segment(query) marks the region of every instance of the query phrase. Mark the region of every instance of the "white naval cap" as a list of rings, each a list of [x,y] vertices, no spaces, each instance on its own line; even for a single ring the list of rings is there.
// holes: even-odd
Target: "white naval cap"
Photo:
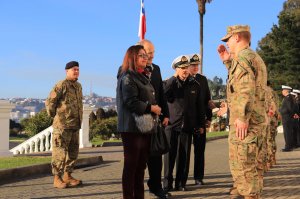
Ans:
[[[299,94],[300,94],[300,90],[295,89],[294,88],[292,92]]]
[[[189,56],[188,54],[190,64],[192,65],[193,64],[200,64],[200,56],[201,58],[200,54],[190,54]]]
[[[292,88],[288,86],[282,85],[282,90],[292,90]]]
[[[173,69],[185,67],[189,66],[189,60],[187,56],[183,55],[176,57],[173,61],[172,63],[172,67]]]
[[[297,96],[297,93],[291,92],[289,93],[292,95]]]

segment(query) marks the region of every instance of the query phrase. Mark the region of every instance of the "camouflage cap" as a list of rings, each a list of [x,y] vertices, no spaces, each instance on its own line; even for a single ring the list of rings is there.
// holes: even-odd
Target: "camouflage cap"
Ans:
[[[221,41],[225,42],[234,34],[240,32],[246,32],[244,31],[250,32],[250,27],[247,25],[234,25],[232,26],[228,26],[227,29],[227,33],[222,39],[221,37]]]
[[[189,59],[190,65],[195,64],[200,64],[200,55],[198,54],[191,54],[193,55],[189,55],[189,57],[190,61]]]
[[[173,60],[172,65],[172,67],[173,69],[186,67],[189,66],[189,58],[188,60],[187,56],[182,55],[180,56],[179,56]]]

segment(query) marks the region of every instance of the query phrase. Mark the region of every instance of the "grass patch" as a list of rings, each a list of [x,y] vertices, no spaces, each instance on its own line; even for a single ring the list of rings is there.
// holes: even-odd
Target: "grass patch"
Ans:
[[[95,137],[91,140],[91,143],[94,145],[100,145],[100,147],[103,143],[104,142],[122,142],[122,140],[121,139],[117,140],[119,139],[113,140],[104,140],[97,136]]]
[[[208,138],[220,136],[224,136],[227,135],[227,137],[229,132],[227,131],[221,131],[219,132],[210,132],[206,134],[207,139]]]
[[[0,158],[0,169],[7,169],[20,167],[32,165],[47,163],[50,163],[51,161],[51,156],[44,157],[40,157],[34,156],[35,157],[27,156],[24,156],[20,157],[6,157]]]
[[[9,137],[9,141],[14,142],[20,142],[20,143],[25,141],[26,140],[30,138],[27,137]]]

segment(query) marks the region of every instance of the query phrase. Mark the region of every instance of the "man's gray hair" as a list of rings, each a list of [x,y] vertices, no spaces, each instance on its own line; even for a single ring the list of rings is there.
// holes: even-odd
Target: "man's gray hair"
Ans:
[[[139,40],[136,44],[136,45],[140,45],[144,46],[145,43],[149,43],[153,45],[153,43],[149,40],[145,39],[140,41]]]

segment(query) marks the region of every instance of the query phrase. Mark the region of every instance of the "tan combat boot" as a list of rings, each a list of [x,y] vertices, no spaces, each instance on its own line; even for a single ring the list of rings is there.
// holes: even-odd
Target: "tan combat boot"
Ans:
[[[236,187],[234,187],[230,188],[230,192],[229,190],[230,195],[239,195],[238,191]]]
[[[54,177],[54,181],[53,186],[56,188],[63,189],[67,187],[67,183],[64,182],[59,175],[55,175]]]
[[[276,165],[276,159],[275,156],[272,160],[272,165]]]
[[[82,181],[80,180],[78,180],[72,177],[70,173],[66,172],[65,174],[64,172],[63,181],[69,185],[70,186],[77,186],[82,184]]]
[[[264,172],[268,172],[269,170],[269,168],[267,164],[264,166]]]
[[[272,163],[267,163],[267,168],[269,171],[272,167]]]
[[[241,198],[241,196],[238,192],[238,191],[236,187],[232,187],[232,189],[231,187],[229,192],[230,196],[230,199],[237,199]]]

